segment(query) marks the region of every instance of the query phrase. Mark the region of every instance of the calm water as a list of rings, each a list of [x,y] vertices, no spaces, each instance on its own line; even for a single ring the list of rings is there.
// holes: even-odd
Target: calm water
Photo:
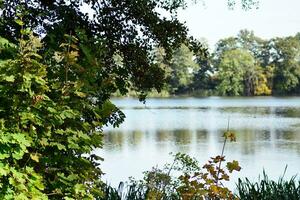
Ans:
[[[237,134],[237,142],[227,144],[225,151],[227,160],[238,160],[243,170],[233,175],[233,181],[240,177],[247,177],[254,180],[265,170],[270,177],[275,179],[283,174],[285,166],[287,166],[286,178],[300,173],[300,97],[280,98],[269,97],[247,98],[227,98],[211,97],[208,98],[151,99],[147,99],[146,106],[135,99],[116,99],[112,102],[122,108],[127,117],[124,123],[117,129],[109,127],[105,128],[104,148],[95,151],[106,160],[102,164],[102,168],[105,173],[104,179],[116,186],[121,181],[126,181],[130,175],[137,178],[142,178],[142,172],[150,169],[154,166],[161,166],[167,162],[171,162],[172,158],[168,153],[173,152],[184,152],[196,158],[203,164],[212,156],[220,154],[223,140],[222,135],[227,127],[228,119],[230,119],[230,129]],[[234,182],[230,183],[229,187],[233,187]]]

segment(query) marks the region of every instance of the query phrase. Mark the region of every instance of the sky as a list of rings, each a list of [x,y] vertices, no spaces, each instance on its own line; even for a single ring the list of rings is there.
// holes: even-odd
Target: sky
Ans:
[[[205,0],[205,6],[201,3],[195,4],[189,4],[187,9],[178,11],[178,17],[181,22],[186,22],[186,24],[189,29],[189,34],[198,39],[206,38],[211,49],[215,48],[215,43],[220,39],[232,36],[236,36],[241,29],[246,29],[254,31],[254,34],[262,38],[267,39],[278,37],[294,35],[298,32],[300,32],[300,0],[259,0],[259,8],[246,11],[241,9],[240,7],[236,7],[234,10],[230,10],[227,6],[227,0]]]

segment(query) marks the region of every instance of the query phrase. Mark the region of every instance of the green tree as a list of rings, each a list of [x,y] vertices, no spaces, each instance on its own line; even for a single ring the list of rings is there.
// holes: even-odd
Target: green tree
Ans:
[[[289,94],[298,91],[296,91],[299,84],[300,72],[300,65],[299,61],[300,57],[300,40],[295,37],[291,37],[273,39],[271,42],[273,48],[271,54],[272,63],[275,67],[274,72],[274,77],[273,82],[274,86],[274,92],[277,94]]]
[[[239,48],[237,42],[237,38],[235,37],[227,37],[229,38],[222,39],[218,41],[216,45],[216,49],[214,51],[212,57],[213,55],[213,60],[215,65],[219,65],[220,60],[223,53],[226,51],[234,50]]]
[[[250,31],[246,29],[243,29],[242,31],[241,29],[237,36],[237,39],[240,44],[241,48],[248,49],[254,55],[252,56],[258,57],[259,53],[260,54],[262,46],[263,46],[265,41],[262,39],[256,36],[255,36],[253,31]]]
[[[197,71],[198,66],[195,62],[193,57],[193,53],[187,46],[182,44],[181,47],[175,50],[172,56],[172,58],[169,64],[170,70],[171,70],[169,80],[170,92],[173,93],[178,94],[182,93],[187,92],[188,88],[188,86],[192,83],[192,79],[193,73]]]
[[[206,95],[213,91],[215,88],[217,84],[217,80],[214,79],[214,74],[215,70],[213,65],[212,62],[212,58],[211,56],[207,57],[200,56],[196,56],[196,60],[195,60],[199,67],[198,71],[194,72],[193,77],[193,81],[190,87],[192,88],[194,94],[195,93],[201,95]]]
[[[270,85],[269,84],[269,79],[273,77],[273,68],[268,66],[269,67],[264,68],[260,67],[256,67],[256,77],[254,81],[254,95],[258,96],[267,95],[271,95],[272,93],[272,89]]]
[[[270,95],[272,91],[273,83],[273,74],[272,62],[270,47],[269,42],[262,39],[254,35],[253,31],[245,30],[240,31],[236,37],[231,37],[223,39],[218,42],[217,47],[213,55],[215,68],[219,69],[218,68],[222,61],[224,52],[232,51],[236,50],[245,52],[242,54],[249,54],[252,58],[252,64],[248,63],[248,67],[244,68],[239,68],[241,74],[243,74],[243,84],[240,86],[243,87],[243,93],[239,93],[239,95],[244,95],[248,96],[257,95]],[[237,90],[241,91],[241,87]]]
[[[94,65],[85,64],[84,68],[86,73],[82,73],[82,67],[77,61],[79,54],[76,37],[66,36],[66,42],[61,45],[62,51],[55,54],[51,65],[47,65],[39,54],[42,44],[39,39],[35,37],[30,33],[25,33],[18,45],[18,51],[14,58],[3,60],[0,65],[1,77],[0,102],[1,100],[0,114],[1,124],[0,128],[1,170],[0,178],[1,186],[0,193],[1,199],[93,199],[101,196],[101,170],[97,167],[101,158],[89,152],[94,148],[102,147],[102,137],[101,128],[103,124],[110,122],[116,125],[122,121],[122,117],[117,116],[122,115],[116,107],[108,101],[104,102],[101,106],[97,105],[97,101],[94,97],[97,92],[97,82]]]
[[[218,69],[217,76],[220,82],[220,83],[217,87],[218,92],[222,95],[226,95],[235,96],[246,94],[247,95],[251,95],[254,91],[253,80],[255,76],[255,61],[252,55],[248,52],[244,50],[237,49],[233,50],[225,51],[221,57],[220,62]]]
[[[97,13],[91,22],[80,10],[81,1],[71,1],[69,5],[61,1],[9,1],[1,2],[1,11],[0,36],[7,39],[1,39],[1,52],[2,56],[11,49],[9,40],[16,45],[16,51],[1,57],[0,72],[0,103],[0,152],[1,167],[0,178],[0,199],[93,199],[98,198],[102,195],[101,186],[101,177],[102,173],[99,164],[101,158],[91,153],[94,148],[102,148],[102,127],[109,123],[116,127],[125,117],[122,112],[109,101],[110,95],[118,90],[124,95],[130,87],[140,91],[146,92],[153,88],[160,89],[164,78],[163,69],[159,68],[151,56],[151,49],[153,44],[158,43],[167,50],[179,45],[181,40],[186,40],[185,27],[175,19],[161,19],[159,15],[154,9],[158,6],[165,6],[166,10],[173,12],[174,7],[154,1],[140,1],[138,6],[134,3],[126,3],[126,9],[123,1],[117,2],[113,1],[89,2]],[[44,35],[42,42],[38,38],[33,36],[40,33]],[[143,35],[137,32],[138,28],[142,28]],[[122,65],[119,60],[115,59],[118,54],[121,58]],[[30,28],[35,32],[31,33]]]
[[[257,61],[262,62],[262,56],[265,46],[267,43],[266,41],[254,35],[254,32],[246,29],[242,29],[244,30],[240,30],[236,37],[230,37],[223,39],[222,39],[217,43],[217,47],[214,53],[214,58],[219,58],[222,53],[222,52],[230,50],[239,49],[243,49],[249,51],[254,57]]]

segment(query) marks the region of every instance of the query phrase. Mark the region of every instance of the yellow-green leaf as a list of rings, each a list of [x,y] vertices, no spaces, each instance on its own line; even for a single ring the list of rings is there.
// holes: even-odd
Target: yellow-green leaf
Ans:
[[[22,20],[18,19],[15,20],[15,21],[18,25],[23,26],[24,24],[24,22]]]
[[[30,154],[31,159],[37,162],[39,162],[39,155],[36,153],[32,154]]]

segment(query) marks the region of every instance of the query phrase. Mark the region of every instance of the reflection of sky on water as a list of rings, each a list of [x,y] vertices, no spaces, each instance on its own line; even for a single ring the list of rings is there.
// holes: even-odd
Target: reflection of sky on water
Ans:
[[[264,168],[270,176],[276,178],[283,173],[285,165],[288,165],[287,177],[300,172],[300,98],[268,98],[248,99],[240,98],[230,99],[212,98],[213,102],[205,104],[204,99],[188,99],[184,102],[184,99],[151,99],[146,109],[137,108],[138,103],[132,99],[117,100],[117,105],[122,106],[127,117],[124,123],[118,129],[106,128],[104,135],[104,148],[95,151],[106,159],[102,164],[102,169],[108,174],[104,177],[115,186],[120,181],[127,180],[128,176],[142,177],[141,172],[147,170],[156,165],[161,166],[165,163],[171,161],[170,152],[185,152],[197,158],[202,164],[211,156],[220,154],[223,140],[222,136],[227,127],[228,120],[230,116],[230,129],[237,134],[237,142],[227,144],[225,152],[227,158],[238,160],[243,168],[241,172],[233,176],[235,180],[239,177],[257,178]],[[255,104],[255,100],[259,106],[251,107]]]

